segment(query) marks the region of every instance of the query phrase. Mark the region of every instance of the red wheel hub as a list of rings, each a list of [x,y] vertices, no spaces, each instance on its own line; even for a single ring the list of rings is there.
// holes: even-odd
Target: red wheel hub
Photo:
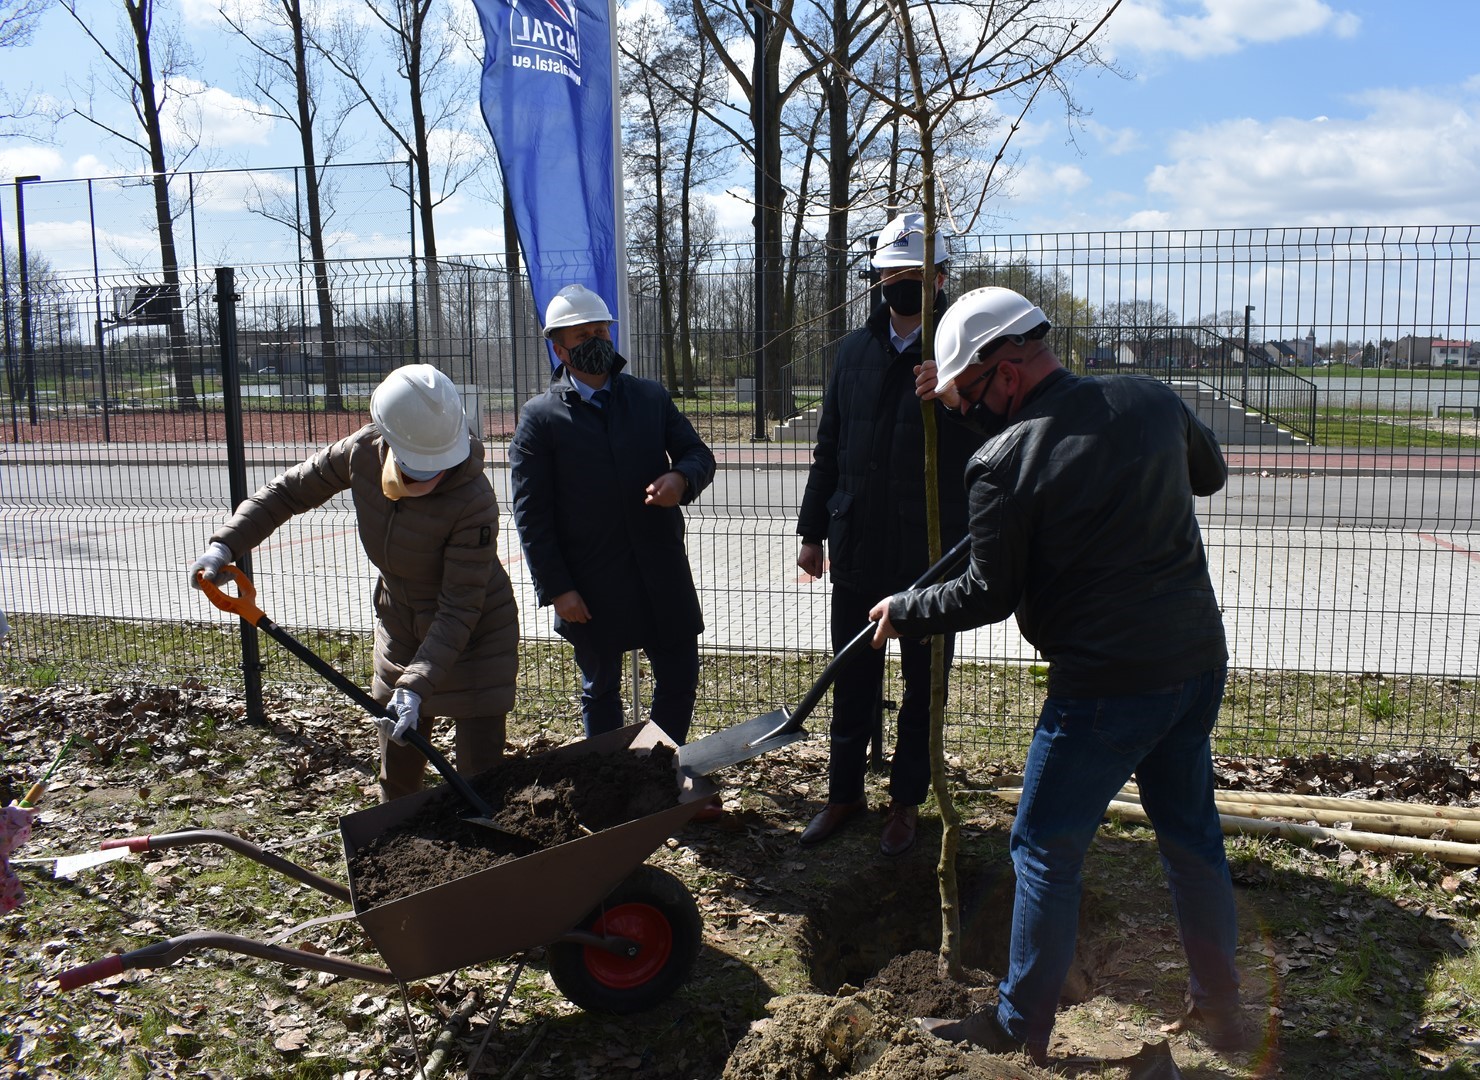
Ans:
[[[626,903],[608,909],[590,926],[593,933],[624,938],[638,943],[638,955],[631,957],[589,946],[584,949],[585,963],[593,978],[606,987],[617,990],[630,989],[644,984],[662,971],[672,953],[673,937],[671,925],[660,909],[648,904]]]

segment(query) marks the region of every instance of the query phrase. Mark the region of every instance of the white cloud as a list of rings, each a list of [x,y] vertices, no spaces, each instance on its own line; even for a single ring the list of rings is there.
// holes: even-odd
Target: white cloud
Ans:
[[[1020,165],[1012,174],[1008,184],[1008,197],[1014,201],[1040,199],[1053,196],[1071,195],[1086,189],[1091,183],[1091,178],[1080,166],[1072,164],[1059,164],[1034,158]]]
[[[35,145],[19,145],[8,147],[0,142],[0,177],[4,177],[7,182],[17,176],[39,175],[45,179],[54,179],[69,175],[63,164],[62,156],[52,148]]]
[[[173,146],[186,145],[198,138],[206,145],[215,147],[268,146],[275,124],[271,118],[261,115],[259,106],[222,88],[205,84],[191,78],[180,78],[173,81],[162,116],[166,141]]]
[[[1249,46],[1324,33],[1352,37],[1361,25],[1358,15],[1336,9],[1321,0],[1131,0],[1115,12],[1106,27],[1105,45],[1114,52],[1169,53],[1190,58],[1235,53]]]
[[[1265,123],[1247,119],[1231,120],[1177,135],[1169,147],[1172,160],[1151,170],[1146,187],[1159,203],[1170,203],[1179,225],[1270,223],[1364,224],[1396,220],[1450,222],[1460,213],[1469,221],[1480,215],[1480,192],[1473,180],[1480,171],[1480,100],[1439,88],[1433,91],[1378,91],[1361,97],[1369,113],[1352,118],[1280,119]]]

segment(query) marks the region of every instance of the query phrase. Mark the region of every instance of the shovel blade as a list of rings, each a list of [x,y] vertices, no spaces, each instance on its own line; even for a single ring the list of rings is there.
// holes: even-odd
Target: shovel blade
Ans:
[[[807,733],[800,726],[791,731],[784,731],[792,718],[785,708],[766,713],[739,724],[703,737],[678,749],[679,766],[696,776],[705,776],[722,768],[745,761],[805,737]]]

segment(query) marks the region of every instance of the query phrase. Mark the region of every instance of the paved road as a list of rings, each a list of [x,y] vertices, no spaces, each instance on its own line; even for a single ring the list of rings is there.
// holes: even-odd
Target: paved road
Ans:
[[[1417,673],[1472,677],[1480,670],[1480,533],[1475,526],[1477,459],[1462,455],[1332,455],[1284,452],[1229,456],[1237,471],[1226,490],[1201,504],[1213,578],[1224,604],[1236,664],[1249,667]],[[151,447],[110,465],[98,462],[96,453],[49,447],[38,453],[6,453],[0,497],[0,598],[15,611],[176,621],[228,621],[185,584],[184,572],[229,502],[223,467],[198,447]],[[724,464],[713,487],[690,513],[690,548],[708,624],[706,648],[770,650],[828,648],[827,583],[805,579],[795,567],[794,513],[805,478],[806,448],[763,445],[719,448]],[[360,552],[348,503],[339,498],[320,512],[288,523],[254,557],[262,607],[284,625],[365,629],[372,572]],[[504,522],[499,549],[518,591],[527,637],[550,637],[548,610],[537,610],[511,522]],[[1032,662],[1035,656],[1010,623],[966,635],[957,648],[961,656]],[[248,483],[257,484],[302,455],[297,447],[256,449]],[[492,471],[503,505],[508,506],[506,469]]]

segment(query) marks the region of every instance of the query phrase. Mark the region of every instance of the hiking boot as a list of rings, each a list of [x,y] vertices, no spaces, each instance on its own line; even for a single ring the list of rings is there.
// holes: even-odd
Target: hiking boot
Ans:
[[[1254,1048],[1258,1037],[1239,1006],[1220,1009],[1193,1007],[1188,1016],[1200,1022],[1203,1028],[1204,1040],[1214,1050],[1224,1053],[1240,1053]]]

